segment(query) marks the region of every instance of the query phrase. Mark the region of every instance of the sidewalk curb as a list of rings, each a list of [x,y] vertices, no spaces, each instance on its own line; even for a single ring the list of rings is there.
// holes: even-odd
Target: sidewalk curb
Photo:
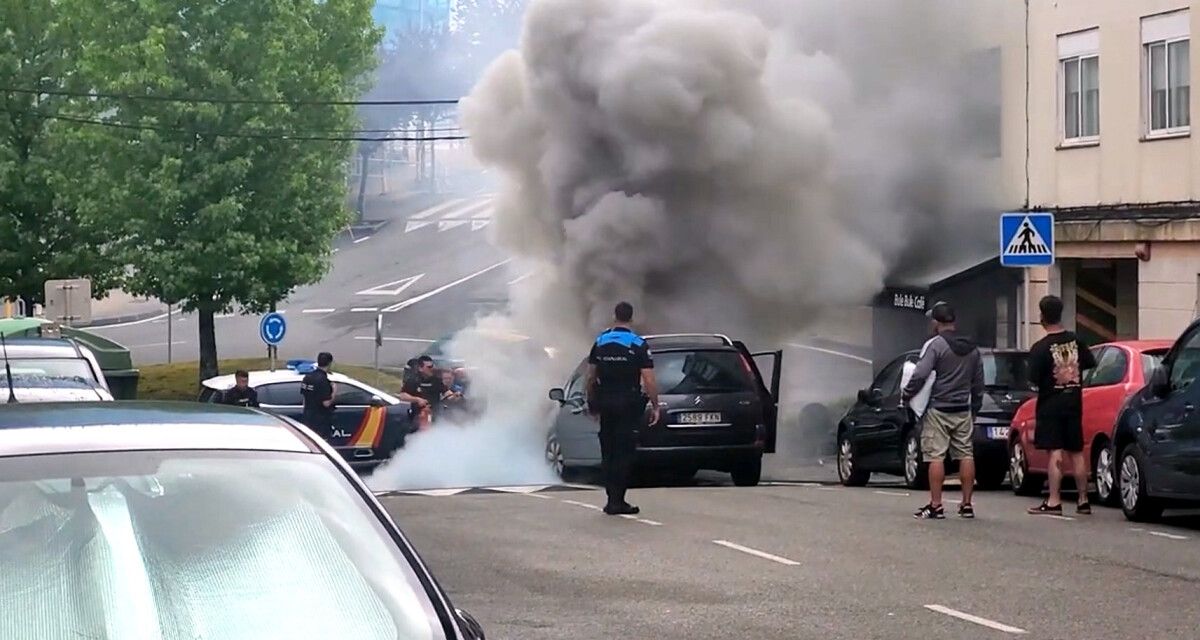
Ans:
[[[137,322],[163,316],[167,313],[165,308],[161,310],[101,318],[94,318],[90,323],[73,325],[72,327],[81,329],[92,328],[96,328],[132,322]]]

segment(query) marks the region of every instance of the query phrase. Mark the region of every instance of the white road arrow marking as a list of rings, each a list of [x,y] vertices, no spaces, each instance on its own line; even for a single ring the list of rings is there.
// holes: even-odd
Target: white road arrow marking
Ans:
[[[385,308],[381,311],[388,312],[396,312],[443,292],[449,289],[462,284],[480,276],[502,267],[510,263],[512,259],[510,258],[497,263],[430,291]]]
[[[424,277],[424,273],[414,276],[383,284],[357,292],[356,295],[365,296],[371,296],[375,295],[386,296],[396,296],[398,295]]]
[[[439,232],[448,230],[460,226],[468,224],[469,220],[454,220],[450,221],[440,221],[437,223]]]
[[[440,212],[453,208],[467,201],[464,199],[455,199],[432,207],[413,215],[408,218],[411,220],[419,220],[431,217]]]
[[[490,224],[491,220],[471,220],[471,231],[477,231],[485,227]]]

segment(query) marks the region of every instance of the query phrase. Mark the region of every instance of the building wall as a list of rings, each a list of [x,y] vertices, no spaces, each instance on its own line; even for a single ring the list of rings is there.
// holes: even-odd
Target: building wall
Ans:
[[[1200,136],[1144,141],[1142,17],[1190,7],[1191,34],[1200,33],[1200,0],[1033,0],[1029,3],[1029,206],[1071,207],[1104,204],[1200,201]],[[1060,146],[1060,85],[1058,35],[1099,27],[1099,143],[1093,146],[1067,147]],[[1200,101],[1195,96],[1195,89],[1200,83],[1200,65],[1195,62],[1198,54],[1194,41],[1191,53],[1191,122],[1200,122]],[[1006,96],[1006,105],[1024,113],[1023,95]],[[1024,137],[1024,132],[1008,131],[1008,137]],[[1006,86],[1020,85],[1022,78],[1006,82]],[[1024,69],[1014,70],[1007,69],[1022,77]]]
[[[1200,242],[1166,243],[1154,245],[1150,261],[1139,264],[1138,278],[1139,288],[1138,328],[1141,338],[1177,338],[1197,315],[1197,297],[1200,286]]]

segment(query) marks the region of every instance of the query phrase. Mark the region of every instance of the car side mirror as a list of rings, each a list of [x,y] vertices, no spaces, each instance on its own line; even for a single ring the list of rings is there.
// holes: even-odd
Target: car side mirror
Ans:
[[[553,401],[557,402],[561,404],[565,402],[565,391],[561,388],[554,388],[549,391],[549,399]]]
[[[1149,382],[1149,386],[1151,391],[1156,397],[1163,398],[1169,395],[1171,390],[1169,372],[1166,366],[1160,365],[1153,370]]]
[[[379,396],[372,396],[370,403],[370,406],[375,407],[383,407],[385,404],[384,400]]]
[[[465,637],[469,640],[486,640],[484,631],[481,624],[469,613],[461,609],[456,609],[456,613],[463,631]]]

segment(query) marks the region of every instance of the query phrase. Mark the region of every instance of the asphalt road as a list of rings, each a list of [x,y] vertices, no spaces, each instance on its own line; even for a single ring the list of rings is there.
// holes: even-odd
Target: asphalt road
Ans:
[[[1200,615],[1200,518],[1183,518],[1164,525],[1140,526],[1126,522],[1117,510],[1097,509],[1095,515],[1058,518],[1024,514],[1031,501],[1003,493],[982,493],[976,498],[977,520],[916,521],[910,516],[925,497],[898,489],[796,486],[680,487],[633,490],[630,500],[643,508],[636,520],[604,516],[597,510],[604,496],[595,490],[518,494],[386,497],[383,501],[456,602],[479,618],[491,638],[530,640],[612,638],[897,639],[1030,638],[1191,638]]]
[[[280,351],[280,358],[313,357],[321,350],[331,351],[342,362],[370,364],[374,355],[373,337],[376,314],[383,310],[385,344],[381,351],[381,364],[400,365],[428,342],[465,327],[480,308],[478,302],[506,298],[508,282],[522,275],[509,267],[502,255],[485,240],[492,210],[486,193],[476,192],[414,199],[388,210],[375,210],[373,214],[388,223],[374,232],[342,237],[337,242],[331,271],[320,283],[299,289],[279,307],[288,321],[288,332]],[[167,362],[168,328],[165,316],[135,323],[98,327],[92,330],[129,347],[137,364]],[[216,318],[219,358],[264,356],[267,350],[258,337],[258,316],[226,315]],[[176,314],[171,317],[171,358],[178,362],[198,359],[196,316]]]

